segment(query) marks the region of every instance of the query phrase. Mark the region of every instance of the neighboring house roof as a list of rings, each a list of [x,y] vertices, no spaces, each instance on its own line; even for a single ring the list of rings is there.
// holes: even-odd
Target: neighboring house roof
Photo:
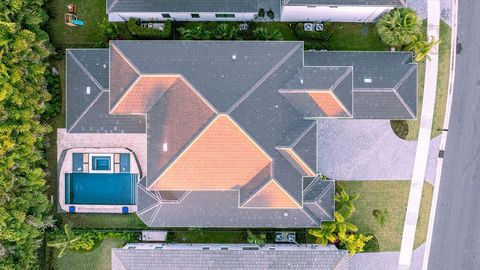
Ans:
[[[312,5],[310,6],[318,5],[341,6],[389,6],[394,7],[405,6],[405,0],[284,0],[282,5],[294,5],[292,6],[299,5],[297,6],[306,5]]]
[[[333,216],[333,200],[321,199],[310,201],[311,207],[306,207],[304,197],[314,191],[320,197],[331,187],[318,184],[317,169],[317,128],[315,118],[322,117],[364,118],[368,116],[381,119],[414,118],[415,114],[399,114],[416,105],[416,65],[411,63],[411,53],[331,52],[303,52],[303,42],[215,41],[113,41],[108,49],[93,51],[98,55],[97,64],[91,59],[84,65],[78,59],[92,53],[88,50],[69,50],[67,56],[67,132],[147,132],[147,168],[143,168],[146,173],[139,186],[138,199],[138,214],[147,225],[154,227],[196,226],[201,227],[279,227],[314,227]],[[99,73],[97,77],[109,75],[103,70],[98,70],[98,64],[108,60],[108,50],[110,59],[109,87],[102,86],[94,76],[89,76],[88,68]],[[97,86],[95,99],[85,92],[85,84]],[[324,188],[306,189],[302,177],[313,177],[308,184]],[[372,81],[368,84],[363,82],[364,75]],[[384,94],[393,94],[395,98],[387,99]]]
[[[107,0],[107,12],[258,12],[258,0],[237,0],[233,1],[229,0],[198,0],[194,1],[188,0]]]
[[[166,246],[161,249],[130,249],[126,248],[122,249],[116,248],[112,249],[112,258],[111,262],[112,270],[150,270],[163,268],[168,269],[278,269],[347,270],[349,261],[348,253],[344,250],[329,249],[321,248],[315,249],[304,247],[293,247],[289,249],[281,249],[271,250],[267,248],[256,250],[224,250],[216,249],[202,250],[200,245],[194,245],[191,247],[174,248]]]

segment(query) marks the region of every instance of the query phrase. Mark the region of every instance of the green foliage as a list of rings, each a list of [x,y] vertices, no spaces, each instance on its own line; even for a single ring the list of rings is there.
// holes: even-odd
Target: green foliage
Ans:
[[[106,238],[122,238],[128,241],[133,241],[137,239],[137,233],[127,232],[110,231],[106,232],[91,230],[71,230],[69,226],[65,224],[64,231],[56,230],[48,234],[48,246],[61,249],[58,257],[62,257],[67,249],[74,251],[87,252],[93,250],[97,246]]]
[[[258,13],[258,17],[263,18],[265,15],[265,9],[261,8],[262,9],[259,9]]]
[[[337,237],[335,233],[336,228],[336,224],[333,222],[323,222],[321,228],[313,229],[309,229],[308,232],[311,235],[315,236],[322,245],[326,246],[328,243],[332,243],[336,241]]]
[[[214,39],[219,40],[240,40],[242,39],[240,35],[240,28],[236,25],[229,25],[225,23],[221,23],[213,32],[213,35]]]
[[[47,164],[43,158],[42,150],[45,146],[44,137],[51,129],[41,121],[41,116],[44,112],[50,98],[44,76],[47,69],[46,59],[51,53],[48,35],[42,30],[43,24],[48,18],[44,9],[42,0],[29,1],[23,0],[2,0],[0,4],[0,185],[0,242],[5,251],[5,255],[0,258],[0,269],[34,269],[38,267],[37,250],[41,243],[41,239],[48,217],[44,214],[49,211],[50,207],[48,200],[44,193],[45,187],[45,169]]]
[[[269,40],[274,41],[283,40],[283,36],[281,32],[279,30],[275,29],[270,29],[263,27],[257,27],[257,28],[253,30],[253,35],[256,40]]]
[[[251,244],[255,244],[260,246],[261,247],[265,245],[266,243],[266,234],[263,233],[259,234],[255,234],[253,233],[249,230],[247,230],[247,242]]]
[[[144,26],[139,25],[139,21],[131,17],[127,23],[127,26],[129,30],[134,37],[138,39],[170,39],[172,36],[172,21],[168,20],[164,22],[164,29],[163,31],[158,29],[152,28],[142,27]]]
[[[119,34],[119,31],[116,23],[110,23],[107,18],[104,18],[102,22],[98,23],[98,27],[99,29],[108,40],[116,39],[117,38]]]
[[[359,199],[359,194],[357,193],[350,195],[344,190],[340,190],[342,191],[336,193],[334,197],[335,203],[336,201],[336,207],[339,211],[344,210],[345,214],[345,216],[350,217],[355,211],[355,207],[353,203],[357,200]]]
[[[397,136],[402,139],[406,140],[407,137],[409,133],[409,126],[406,120],[392,120],[390,121],[391,127],[392,129]]]
[[[385,224],[389,217],[389,213],[387,209],[374,209],[372,212],[372,214],[375,218],[378,224],[382,227],[384,227]]]
[[[329,49],[329,43],[333,35],[333,31],[332,24],[328,22],[323,23],[324,27],[324,31],[304,31],[304,23],[297,23],[295,26],[295,33],[298,39],[305,41],[305,48],[306,50],[310,49],[319,50],[325,49]]]
[[[178,29],[179,32],[183,39],[188,40],[210,40],[212,36],[212,35],[211,31],[205,29],[203,25],[199,25],[193,28],[184,28],[182,27]]]
[[[412,51],[413,52],[415,57],[415,61],[419,62],[423,60],[428,54],[431,49],[441,41],[439,40],[434,40],[436,39],[432,36],[430,41],[424,40],[421,33],[420,33],[413,39],[412,43],[407,46],[406,50]]]
[[[417,15],[415,11],[409,8],[395,8],[383,16],[377,23],[377,29],[379,34],[381,38],[384,43],[390,46],[398,47],[407,45],[413,42],[415,38],[422,30],[422,21]]]
[[[266,14],[267,14],[267,15],[270,19],[274,19],[274,11],[273,13],[272,9],[269,9]]]
[[[371,240],[367,241],[364,246],[363,248],[364,252],[379,252],[380,250],[380,246],[377,238],[372,234],[367,234],[367,236],[371,236],[372,237]]]
[[[348,251],[350,256],[352,256],[356,253],[358,252],[362,252],[364,247],[366,243],[367,242],[373,238],[373,236],[372,235],[366,236],[362,234],[354,235],[356,234],[351,234],[347,235],[339,235],[340,246],[343,247]]]
[[[51,98],[49,102],[47,102],[44,113],[42,115],[42,119],[44,122],[54,117],[60,113],[62,104],[61,89],[60,76],[50,72],[45,75],[47,84],[47,88]]]

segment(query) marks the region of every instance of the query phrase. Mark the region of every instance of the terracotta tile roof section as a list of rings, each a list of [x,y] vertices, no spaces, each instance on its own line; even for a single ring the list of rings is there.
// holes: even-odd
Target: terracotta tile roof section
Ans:
[[[269,157],[228,115],[220,114],[212,121],[168,168],[160,175],[150,189],[157,190],[225,190],[238,189],[245,185],[273,160]]]
[[[115,105],[111,110],[112,113],[124,114],[135,113],[147,113],[150,109],[167,90],[178,80],[182,80],[177,76],[143,75],[138,78]],[[189,87],[183,82],[179,82],[183,87]]]
[[[277,149],[292,165],[293,166],[304,176],[315,176],[315,172],[304,162],[292,148],[277,148]]]
[[[341,116],[345,115],[346,111],[345,110],[342,106],[340,102],[334,95],[334,94],[328,91],[323,92],[319,91],[314,91],[316,92],[307,92],[310,97],[316,104],[324,112],[326,116],[330,117]]]
[[[275,179],[271,179],[268,183],[243,204],[242,207],[251,208],[300,208],[300,205],[279,185]]]
[[[172,161],[176,159],[185,147],[200,133],[202,129],[215,115],[215,111],[194,91],[186,84],[184,80],[178,79],[162,96],[150,110],[147,116],[148,128],[147,132],[148,136],[148,153],[147,176],[150,184],[154,181]]]
[[[136,80],[139,76],[139,74],[131,63],[119,52],[115,46],[111,46],[110,53],[110,77],[109,81],[110,103],[112,108],[130,87]]]

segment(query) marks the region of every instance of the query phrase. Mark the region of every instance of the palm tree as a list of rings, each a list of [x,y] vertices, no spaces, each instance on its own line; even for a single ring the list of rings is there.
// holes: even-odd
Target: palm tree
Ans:
[[[283,40],[283,36],[281,32],[277,29],[275,29],[271,30],[264,27],[259,27],[254,30],[253,29],[253,34],[256,40]]]
[[[56,242],[52,243],[48,243],[48,246],[51,247],[60,249],[60,253],[59,251],[58,258],[59,258],[63,257],[67,249],[74,243],[80,240],[81,236],[74,237],[74,235],[69,225],[67,223],[64,227],[64,231],[66,236],[66,239],[62,239]]]
[[[220,40],[240,40],[241,38],[239,35],[240,29],[236,27],[230,26],[226,23],[222,23],[213,31],[213,35],[215,39]]]
[[[346,217],[345,217],[339,212],[335,211],[334,215],[335,217],[336,232],[337,232],[340,238],[341,234],[343,236],[350,232],[355,232],[358,230],[357,226],[352,223],[348,222]]]
[[[399,47],[407,45],[413,42],[414,38],[422,31],[422,22],[413,9],[407,8],[395,8],[383,16],[377,23],[377,30],[381,38],[384,43],[390,46]]]
[[[321,228],[315,229],[309,229],[308,232],[311,235],[315,236],[320,243],[325,246],[329,243],[332,243],[336,241],[337,237],[335,233],[336,225],[335,223],[331,222],[323,222]]]
[[[350,217],[355,211],[355,209],[354,202],[359,199],[360,196],[359,193],[355,193],[351,195],[349,195],[346,191],[342,189],[340,192],[335,194],[334,199],[337,204],[336,207],[338,212],[344,208],[346,209],[345,214],[346,217]]]
[[[344,246],[347,251],[348,251],[350,256],[352,256],[356,253],[358,252],[362,252],[364,247],[366,243],[367,242],[373,238],[373,236],[372,235],[366,236],[362,234],[357,235],[353,234],[349,234],[351,235],[345,235],[339,236],[340,245]]]
[[[414,39],[411,44],[407,46],[406,50],[413,51],[415,57],[415,61],[419,62],[423,60],[424,58],[428,56],[429,51],[436,45],[441,42],[439,41],[441,40],[434,40],[436,39],[432,36],[430,41],[424,40],[423,41],[422,36],[420,32]]]
[[[254,234],[249,230],[247,230],[247,242],[251,244],[255,244],[260,246],[261,247],[265,245],[266,243],[266,234],[257,234],[259,235]]]

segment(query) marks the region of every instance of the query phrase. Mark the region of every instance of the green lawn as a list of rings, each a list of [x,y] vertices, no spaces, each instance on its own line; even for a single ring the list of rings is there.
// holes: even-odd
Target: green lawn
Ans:
[[[72,227],[77,228],[118,228],[133,229],[137,229],[148,228],[140,219],[136,214],[84,214],[76,213],[74,214],[60,214],[61,219],[63,224],[68,224]]]
[[[56,48],[77,47],[85,46],[90,47],[102,41],[103,41],[103,34],[98,29],[98,23],[102,21],[106,16],[106,0],[50,0],[47,5],[51,17],[48,25],[48,29],[52,43]],[[70,27],[64,24],[64,15],[66,12],[67,4],[73,3],[77,5],[77,18],[85,21],[85,25],[80,27]]]
[[[410,186],[410,181],[339,181],[345,188],[349,194],[356,192],[360,193],[360,198],[356,203],[356,212],[352,215],[351,222],[357,225],[360,233],[372,233],[377,237],[380,247],[380,251],[398,251],[400,248],[404,222]],[[433,191],[433,186],[425,182],[423,193],[415,243],[415,248],[425,241],[426,237],[430,207]],[[380,226],[372,214],[373,209],[386,209],[389,213],[389,217],[384,227]]]
[[[440,30],[440,38],[441,42],[439,45],[439,59],[438,68],[437,87],[433,120],[431,137],[434,138],[442,133],[438,129],[443,128],[443,124],[445,113],[449,79],[450,63],[451,35],[451,29],[445,22],[441,21]],[[399,137],[409,140],[417,140],[418,136],[421,111],[424,86],[425,72],[425,61],[421,61],[418,65],[418,107],[417,120],[409,120],[405,122],[408,124],[408,131],[406,135],[401,135]],[[400,134],[397,130],[397,135]]]
[[[61,258],[57,258],[58,250],[51,251],[51,259],[50,261],[53,269],[60,270],[107,270],[111,269],[111,248],[117,248],[122,247],[126,244],[125,240],[118,238],[107,238],[96,248],[90,252],[79,252],[67,251],[65,255]]]
[[[350,23],[341,23],[337,22],[332,24],[333,30],[333,35],[330,41],[330,50],[341,50],[364,51],[381,51],[388,50],[388,46],[382,43],[376,29],[376,25],[372,24]]]

